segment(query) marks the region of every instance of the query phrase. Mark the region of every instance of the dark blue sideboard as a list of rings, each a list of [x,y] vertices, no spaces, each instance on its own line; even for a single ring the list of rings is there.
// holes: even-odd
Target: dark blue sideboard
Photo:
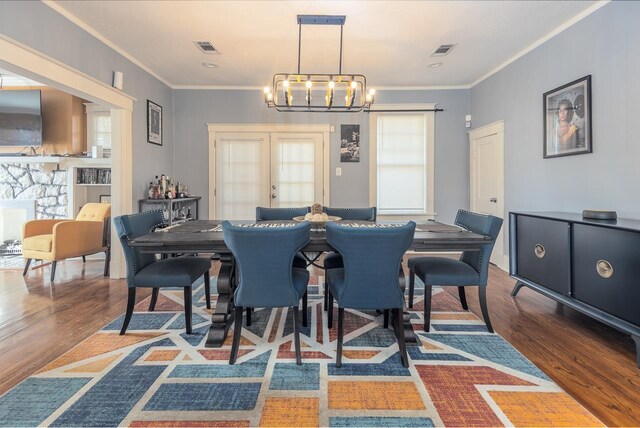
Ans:
[[[583,219],[580,214],[553,212],[510,212],[510,275],[518,281],[511,294],[515,297],[521,288],[525,286],[630,335],[635,341],[638,368],[640,365],[640,221],[621,219],[611,221]]]

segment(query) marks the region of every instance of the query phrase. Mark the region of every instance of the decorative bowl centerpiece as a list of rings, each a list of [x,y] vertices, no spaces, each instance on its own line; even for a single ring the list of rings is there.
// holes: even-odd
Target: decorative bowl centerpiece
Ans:
[[[341,220],[341,217],[334,216],[330,216],[323,212],[323,207],[318,203],[314,203],[311,208],[311,212],[306,214],[305,216],[297,216],[292,219],[299,222],[306,221],[310,221],[312,228],[316,229],[325,228],[327,221],[336,221]]]

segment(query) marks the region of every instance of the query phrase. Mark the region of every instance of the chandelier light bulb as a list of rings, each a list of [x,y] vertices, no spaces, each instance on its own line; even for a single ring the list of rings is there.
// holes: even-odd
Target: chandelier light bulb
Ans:
[[[356,89],[357,87],[357,82],[355,81],[351,81],[350,85],[352,89]]]
[[[369,90],[369,94],[372,96],[374,96],[376,92],[374,88],[372,88]]]
[[[307,80],[306,83],[306,88],[309,89],[312,87],[312,83],[311,80]]]
[[[329,81],[328,86],[330,89],[334,89],[335,85],[335,82],[333,81]]]
[[[270,88],[265,86],[263,90],[265,94],[268,94],[270,92]]]
[[[273,95],[270,91],[267,95],[267,100],[269,101],[273,100]]]
[[[284,80],[282,83],[284,88],[288,88],[289,86],[289,82],[288,80]]]

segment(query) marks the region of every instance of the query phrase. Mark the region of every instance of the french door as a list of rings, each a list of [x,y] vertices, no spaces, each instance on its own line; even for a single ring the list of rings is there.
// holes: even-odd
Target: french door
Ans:
[[[220,219],[255,220],[255,206],[276,207],[294,207],[307,206],[323,200],[323,133],[263,132],[224,132],[216,134],[214,146],[215,156],[214,192],[215,202],[215,218]]]

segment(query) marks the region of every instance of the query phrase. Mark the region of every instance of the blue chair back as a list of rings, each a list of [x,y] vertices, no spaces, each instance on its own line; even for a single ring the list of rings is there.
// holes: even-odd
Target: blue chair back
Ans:
[[[115,228],[123,248],[127,267],[127,283],[129,287],[134,287],[134,279],[136,274],[142,269],[157,260],[154,254],[142,253],[139,248],[133,247],[129,245],[130,241],[147,234],[153,231],[157,227],[165,223],[165,219],[162,210],[153,210],[135,214],[118,216],[113,219]]]
[[[324,211],[327,215],[340,217],[344,220],[376,221],[376,207],[354,208],[340,208],[324,207]]]
[[[493,239],[483,247],[480,251],[467,251],[462,253],[460,260],[474,268],[480,275],[480,285],[487,285],[488,270],[491,254],[497,237],[501,229],[503,223],[503,219],[494,216],[475,213],[464,210],[459,210],[455,220],[455,224],[468,230],[475,233],[489,236]]]
[[[235,257],[238,279],[238,284],[234,296],[236,305],[244,307],[281,307],[298,305],[300,296],[295,291],[292,278],[292,265],[295,254],[310,242],[310,222],[305,222],[289,227],[271,227],[267,228],[235,226],[225,220],[222,224],[224,235],[224,241]]]
[[[343,256],[346,283],[339,296],[335,296],[341,306],[357,309],[376,309],[399,308],[403,306],[403,294],[399,285],[399,273],[403,256],[410,247],[413,241],[416,224],[412,221],[400,227],[378,228],[356,228],[343,226],[330,222],[326,226],[327,241]]]
[[[290,208],[276,208],[256,207],[256,221],[290,220],[294,217],[300,216],[304,216],[310,212],[310,207]]]

